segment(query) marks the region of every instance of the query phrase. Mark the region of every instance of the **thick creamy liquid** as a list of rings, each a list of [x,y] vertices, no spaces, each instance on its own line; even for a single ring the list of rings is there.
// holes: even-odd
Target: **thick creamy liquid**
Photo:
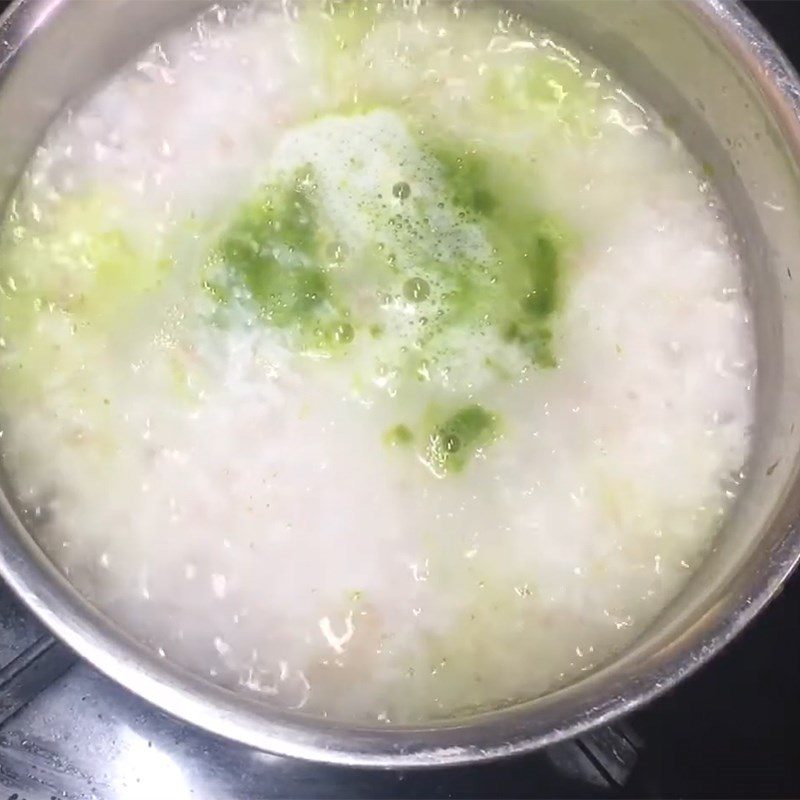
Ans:
[[[572,681],[612,657],[650,623],[700,562],[738,489],[753,413],[753,335],[737,257],[713,190],[676,137],[603,68],[549,34],[489,8],[346,3],[288,13],[253,4],[235,13],[216,9],[140,56],[84,105],[59,119],[33,160],[9,210],[0,251],[0,406],[3,462],[39,542],[85,595],[163,657],[276,704],[342,718],[404,723],[505,705]]]

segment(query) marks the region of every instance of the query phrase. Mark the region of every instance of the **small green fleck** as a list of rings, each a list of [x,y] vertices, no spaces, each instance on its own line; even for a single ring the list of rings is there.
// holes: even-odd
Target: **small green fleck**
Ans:
[[[413,441],[413,433],[405,424],[398,424],[387,431],[384,436],[384,440],[387,445],[391,447],[410,445]]]
[[[488,166],[486,161],[473,150],[461,149],[457,147],[440,145],[432,149],[432,154],[438,162],[445,181],[450,191],[452,202],[457,206],[478,215],[490,215],[497,205],[496,200],[488,185]]]
[[[345,322],[341,322],[336,325],[333,330],[333,339],[338,344],[347,344],[353,341],[355,334],[353,326],[349,323]]]
[[[403,286],[403,293],[405,298],[411,302],[421,302],[428,298],[430,294],[430,284],[425,280],[418,277],[407,279]]]
[[[443,477],[449,473],[461,472],[476,452],[493,441],[497,434],[497,417],[478,404],[474,404],[461,409],[435,427],[429,436],[426,458],[426,462],[437,477]]]
[[[554,312],[556,304],[556,292],[559,256],[555,244],[552,239],[540,233],[536,237],[530,249],[525,255],[528,268],[528,275],[530,283],[530,288],[523,301],[523,306],[526,312],[535,317],[546,317]]]
[[[394,184],[392,188],[392,193],[394,197],[403,200],[409,198],[411,194],[411,189],[408,183],[403,181]]]

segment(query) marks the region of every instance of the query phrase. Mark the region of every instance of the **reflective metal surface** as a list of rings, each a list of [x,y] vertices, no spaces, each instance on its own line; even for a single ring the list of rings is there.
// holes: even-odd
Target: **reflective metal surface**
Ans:
[[[8,590],[0,586],[0,799],[5,800],[147,800],[225,800],[265,798],[335,798],[502,797],[511,791],[518,797],[576,797],[616,795],[624,788],[643,754],[643,743],[629,725],[603,728],[535,754],[497,764],[419,771],[355,770],[271,756],[200,731],[165,715],[68,654],[12,599]],[[46,674],[48,666],[61,667],[64,673]],[[10,687],[20,676],[26,685]]]
[[[85,665],[79,665],[0,730],[0,796],[5,800],[14,793],[22,800],[144,800],[253,800],[257,798],[390,798],[496,796],[496,776],[482,768],[415,772],[388,770],[357,770],[282,758],[217,739],[159,713]],[[573,742],[557,745],[534,764],[520,762],[509,766],[505,778],[517,796],[581,797],[605,794],[614,785],[584,748]],[[613,759],[616,779],[622,781],[635,762],[634,758]],[[631,747],[612,731],[615,747]],[[614,751],[601,741],[602,753],[609,754]]]
[[[131,640],[79,596],[42,555],[4,495],[1,499],[0,573],[44,624],[103,672],[151,702],[194,724],[262,750],[339,763],[384,766],[447,764],[479,760],[540,747],[607,721],[665,690],[701,664],[736,634],[773,595],[800,556],[798,457],[800,447],[800,284],[798,257],[800,246],[800,84],[780,52],[748,13],[731,0],[582,2],[578,0],[533,0],[515,5],[593,52],[662,112],[698,158],[712,170],[738,231],[755,313],[759,358],[758,417],[746,488],[711,554],[674,603],[619,659],[572,686],[501,712],[483,714],[424,729],[354,728],[272,710],[209,684],[158,659]],[[200,0],[107,0],[103,3],[62,0],[21,0],[0,25],[0,139],[2,146],[0,197],[5,197],[52,117],[140,49],[161,30],[202,6]],[[271,757],[247,751],[254,761]],[[182,727],[179,736],[196,736]]]

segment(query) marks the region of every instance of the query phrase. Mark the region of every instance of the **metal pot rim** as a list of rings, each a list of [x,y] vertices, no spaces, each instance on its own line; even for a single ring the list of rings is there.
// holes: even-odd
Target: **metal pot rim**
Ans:
[[[662,650],[647,671],[603,684],[603,668],[571,687],[572,695],[565,703],[559,691],[512,707],[449,723],[421,728],[355,727],[268,709],[253,700],[208,683],[185,670],[164,662],[118,629],[79,595],[46,557],[23,528],[6,498],[0,494],[0,514],[9,530],[0,529],[0,576],[54,634],[106,675],[138,695],[175,716],[221,736],[269,752],[299,758],[353,766],[392,767],[442,766],[485,760],[529,751],[567,738],[632,710],[669,689],[717,653],[769,602],[800,560],[800,526],[794,525],[784,537],[746,599],[729,596],[694,626],[691,638],[674,648]],[[759,68],[750,71],[768,96],[773,112],[782,119],[789,144],[800,154],[800,80],[774,41],[738,0],[694,0],[689,5],[694,13],[711,21],[730,48]],[[16,0],[0,19],[4,40],[0,58],[0,74],[9,67],[15,54],[64,0]]]

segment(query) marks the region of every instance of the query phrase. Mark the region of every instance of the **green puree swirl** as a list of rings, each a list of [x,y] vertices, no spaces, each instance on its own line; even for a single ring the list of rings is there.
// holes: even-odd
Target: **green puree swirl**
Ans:
[[[517,380],[527,368],[553,369],[558,361],[553,331],[566,289],[566,274],[578,236],[539,201],[535,140],[526,124],[533,118],[569,137],[593,136],[598,92],[569,64],[538,56],[489,62],[485,73],[469,73],[468,58],[456,69],[467,69],[470,95],[464,102],[446,100],[441,81],[427,82],[438,70],[436,46],[415,50],[415,35],[381,25],[384,15],[413,24],[413,15],[401,3],[374,4],[351,0],[329,0],[321,13],[300,14],[303,40],[318,59],[326,98],[310,108],[306,122],[287,132],[257,196],[241,207],[221,233],[213,252],[211,288],[223,305],[234,299],[249,304],[263,323],[281,330],[296,351],[351,362],[356,372],[370,359],[397,377],[397,420],[384,431],[383,442],[397,453],[412,452],[437,477],[453,476],[466,470],[476,454],[491,446],[504,432],[499,410],[483,406],[492,391],[475,394],[470,383],[476,364],[483,373],[483,384]],[[410,415],[404,404],[402,385],[424,392],[430,383],[428,408]],[[447,372],[464,374],[463,380],[435,386]]]
[[[435,146],[431,151],[441,167],[451,201],[483,227],[497,257],[492,274],[492,283],[497,289],[479,300],[475,295],[476,287],[467,275],[463,300],[489,316],[499,328],[503,337],[523,348],[539,367],[554,367],[556,362],[552,347],[551,318],[558,307],[564,252],[570,240],[563,225],[520,202],[521,191],[514,186],[514,160],[495,155],[494,161],[461,144],[450,142],[448,146]]]
[[[363,365],[365,350],[408,385],[435,381],[435,374],[479,363],[492,381],[514,381],[525,368],[552,369],[557,365],[553,328],[566,291],[565,275],[577,237],[564,222],[539,204],[534,153],[525,136],[503,138],[531,114],[573,136],[591,136],[595,95],[568,65],[533,57],[521,67],[492,66],[484,77],[472,77],[474,94],[463,108],[463,123],[444,113],[420,77],[403,89],[373,64],[380,35],[382,9],[362,2],[330,2],[323,13],[301,17],[308,46],[320,55],[328,96],[322,108],[312,108],[306,122],[288,131],[257,195],[233,215],[213,248],[209,286],[224,307],[233,300],[248,304],[263,323],[281,330],[294,350],[318,357],[342,359]],[[415,452],[437,478],[464,472],[475,455],[501,436],[500,412],[481,405],[471,391],[449,392],[445,403],[432,386],[429,408],[414,423],[398,398],[398,418],[382,437],[388,448]],[[398,308],[407,308],[414,336],[397,335]],[[331,160],[343,161],[338,173]],[[420,59],[436,59],[428,51]]]
[[[338,313],[343,300],[335,297],[326,266],[336,259],[335,249],[321,220],[311,171],[306,168],[282,181],[265,185],[257,196],[242,207],[222,235],[214,252],[214,260],[223,265],[228,274],[210,284],[209,288],[222,300],[229,301],[232,294],[244,290],[248,298],[255,304],[266,323],[282,328],[291,328],[301,335],[305,346],[314,345],[322,350],[352,341],[353,333],[346,309]]]
[[[255,197],[241,206],[222,230],[211,254],[208,287],[223,308],[233,302],[249,304],[263,324],[281,329],[294,349],[318,357],[347,359],[351,351],[371,347],[386,352],[384,331],[392,327],[387,308],[405,303],[413,307],[413,347],[398,345],[394,358],[405,381],[429,380],[430,366],[460,348],[464,357],[477,337],[492,337],[509,355],[511,365],[521,362],[544,369],[556,366],[551,326],[563,293],[563,272],[573,238],[561,222],[532,206],[519,186],[515,158],[446,135],[411,135],[411,126],[394,110],[375,110],[363,114],[327,115],[295,130],[288,166],[274,167]],[[464,471],[473,455],[497,438],[498,414],[464,398],[464,403],[413,431],[400,423],[393,431],[409,430],[409,437],[386,434],[393,444],[425,443],[419,455],[437,477]],[[368,144],[395,168],[394,178],[376,184],[367,161],[351,155],[351,178],[331,179],[331,167],[314,148],[320,136],[347,149],[347,137],[368,134]],[[337,186],[350,196],[360,227],[355,233],[340,213]],[[494,380],[512,380],[515,369],[485,358]],[[297,151],[309,157],[296,167]],[[374,300],[365,305],[364,292]]]

